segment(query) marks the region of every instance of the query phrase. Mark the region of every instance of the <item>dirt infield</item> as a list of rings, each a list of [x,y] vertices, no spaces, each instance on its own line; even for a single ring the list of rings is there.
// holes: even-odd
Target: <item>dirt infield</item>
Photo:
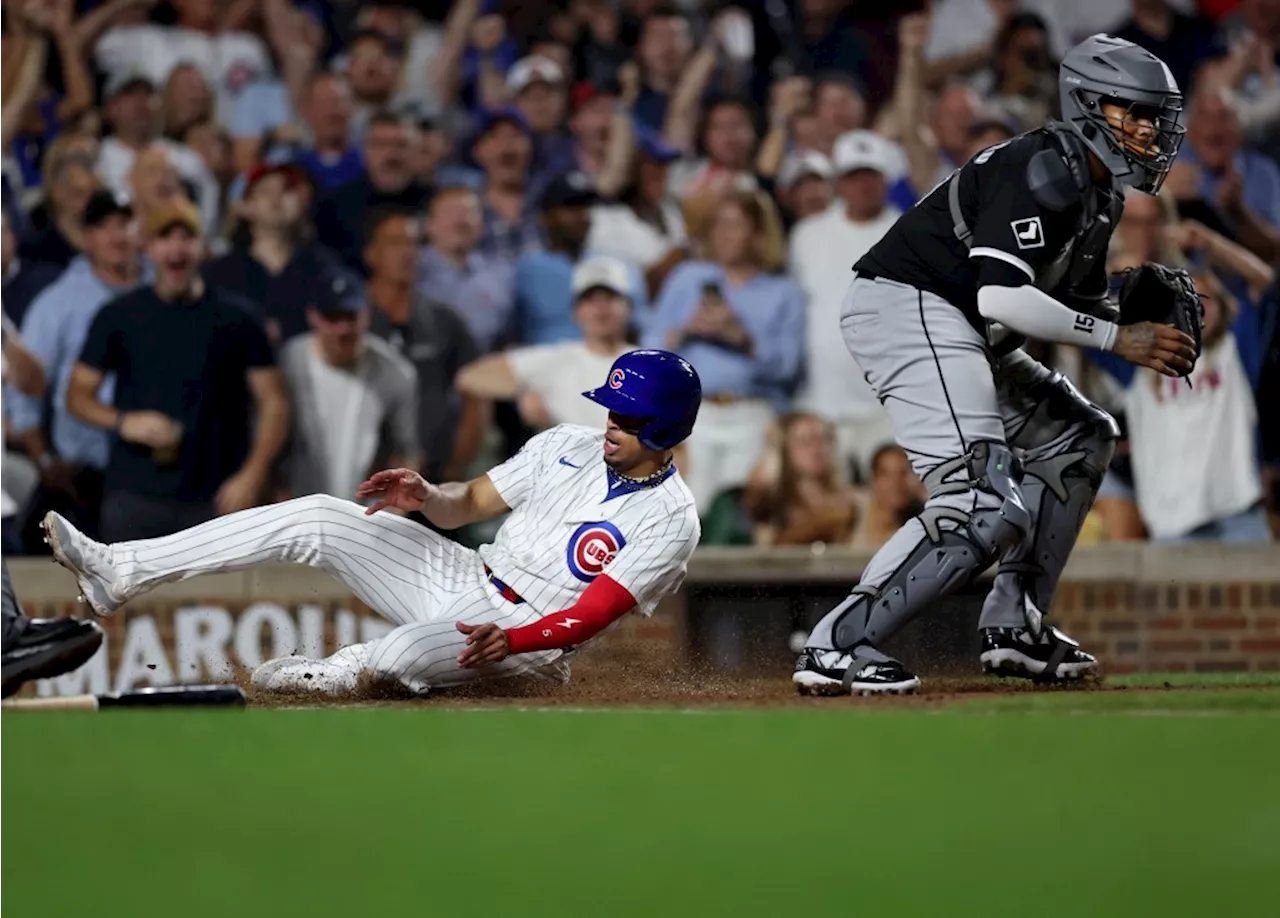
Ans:
[[[566,686],[512,679],[469,688],[441,691],[426,699],[413,699],[386,687],[367,683],[355,699],[326,699],[313,695],[285,696],[258,691],[248,684],[247,673],[236,679],[245,688],[251,706],[274,707],[305,705],[386,704],[464,706],[507,706],[535,704],[539,707],[811,707],[825,704],[882,706],[886,704],[926,708],[979,698],[1037,692],[1061,693],[1194,691],[1206,689],[1178,687],[1170,685],[1139,688],[1107,684],[1105,677],[1059,686],[1036,685],[1022,680],[1003,680],[992,677],[923,677],[924,684],[916,695],[869,698],[820,699],[799,697],[786,674],[759,675],[726,673],[651,659],[640,653],[592,653],[574,661],[573,678]]]

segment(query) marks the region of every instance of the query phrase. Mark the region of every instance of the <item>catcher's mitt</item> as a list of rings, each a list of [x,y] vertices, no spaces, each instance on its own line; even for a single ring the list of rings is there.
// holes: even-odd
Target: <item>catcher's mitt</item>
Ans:
[[[1125,272],[1118,299],[1121,316],[1120,323],[1126,325],[1148,322],[1171,325],[1190,336],[1194,341],[1197,360],[1201,352],[1204,317],[1204,308],[1191,277],[1187,270],[1171,268],[1148,261],[1140,267]],[[1177,374],[1184,377],[1190,374],[1190,369]]]

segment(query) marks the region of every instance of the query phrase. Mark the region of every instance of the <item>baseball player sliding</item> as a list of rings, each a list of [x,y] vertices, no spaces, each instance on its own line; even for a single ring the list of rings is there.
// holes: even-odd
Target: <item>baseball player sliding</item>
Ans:
[[[91,540],[54,512],[43,523],[56,560],[75,574],[83,599],[102,617],[162,583],[272,562],[304,563],[330,572],[396,628],[380,640],[350,646],[321,661],[291,655],[265,662],[253,674],[254,685],[267,690],[349,693],[362,673],[398,682],[415,692],[522,674],[567,681],[569,653],[632,610],[649,615],[663,596],[679,587],[701,532],[692,497],[672,463],[671,450],[692,431],[702,395],[698,376],[687,361],[665,351],[639,350],[616,360],[604,385],[583,394],[609,411],[604,431],[562,424],[534,437],[517,455],[472,482],[434,485],[407,468],[378,472],[359,487],[356,497],[375,501],[369,508],[331,496],[316,495],[232,514],[167,537],[107,545]],[[419,510],[441,529],[452,529],[510,512],[492,544],[473,551],[383,509]]]
[[[1167,323],[1124,321],[1137,310],[1107,303],[1106,250],[1122,209],[1125,188],[1156,194],[1174,162],[1185,129],[1178,122],[1183,97],[1164,62],[1130,42],[1096,34],[1067,53],[1059,80],[1062,119],[979,153],[921,200],[857,264],[840,320],[847,347],[892,419],[896,437],[930,491],[926,507],[874,555],[857,587],[816,626],[792,676],[801,693],[914,692],[920,679],[880,648],[921,610],[998,559],[995,582],[981,612],[982,663],[986,671],[1044,679],[1074,679],[1096,670],[1096,660],[1060,631],[1044,624],[1058,580],[1114,450],[1118,430],[1110,415],[1084,398],[1060,373],[1052,372],[1018,348],[1024,337],[1106,350],[1170,376],[1188,373],[1197,355],[1195,338]]]

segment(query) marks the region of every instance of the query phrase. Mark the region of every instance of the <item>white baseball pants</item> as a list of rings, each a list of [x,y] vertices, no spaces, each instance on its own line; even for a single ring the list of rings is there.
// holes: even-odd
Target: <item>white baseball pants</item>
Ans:
[[[535,621],[542,614],[526,603],[517,605],[503,598],[489,580],[478,553],[397,515],[382,512],[368,517],[360,504],[326,495],[314,495],[228,515],[162,538],[119,543],[113,547],[118,584],[130,599],[161,584],[184,580],[206,573],[235,570],[270,563],[301,563],[327,571],[396,628],[359,654],[375,676],[399,681],[414,692],[530,673],[566,681],[569,669],[560,650],[522,654],[485,667],[461,669],[455,661],[466,639],[455,627],[458,622],[516,627]]]

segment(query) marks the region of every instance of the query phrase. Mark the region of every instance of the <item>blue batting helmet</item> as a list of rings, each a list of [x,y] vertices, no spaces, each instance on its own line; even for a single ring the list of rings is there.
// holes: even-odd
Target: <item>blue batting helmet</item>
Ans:
[[[613,364],[605,385],[582,394],[615,414],[646,419],[637,437],[645,447],[654,450],[670,449],[688,437],[692,431],[701,402],[701,384],[697,373],[689,363],[677,355],[666,351],[645,349],[633,351],[620,356]]]

